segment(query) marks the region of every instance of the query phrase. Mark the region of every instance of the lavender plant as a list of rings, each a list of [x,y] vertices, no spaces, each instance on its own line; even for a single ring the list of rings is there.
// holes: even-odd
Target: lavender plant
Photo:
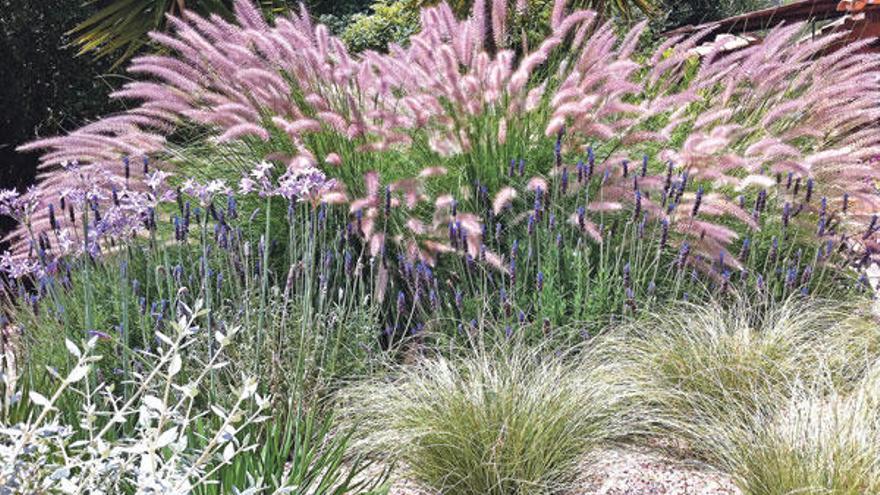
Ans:
[[[169,194],[142,218],[147,239],[129,238],[124,244],[116,237],[89,236],[92,254],[81,257],[64,257],[47,261],[34,287],[24,279],[11,279],[6,286],[6,310],[19,325],[29,362],[38,369],[45,365],[58,366],[65,361],[56,335],[66,335],[74,339],[97,335],[101,349],[107,349],[112,356],[104,369],[109,379],[126,380],[132,371],[134,353],[155,347],[154,332],[166,327],[182,307],[203,299],[206,312],[196,320],[208,335],[239,325],[255,337],[232,353],[239,367],[267,377],[266,383],[275,390],[307,395],[328,385],[333,378],[360,371],[377,358],[378,345],[373,330],[378,313],[361,278],[350,275],[366,270],[364,254],[346,245],[346,232],[333,232],[327,228],[329,208],[297,199],[286,200],[279,194],[302,194],[321,186],[319,175],[283,178],[270,195],[264,194],[264,210],[240,213],[237,198],[220,180],[203,183],[188,179],[179,188],[165,191]],[[88,232],[103,232],[134,194],[125,188],[114,192],[120,204],[109,209],[91,208],[92,220],[82,219]],[[283,237],[271,230],[272,204],[282,198],[287,221]],[[268,229],[251,236],[248,226],[260,213]],[[217,350],[209,340],[200,343],[198,352],[210,357]],[[60,238],[56,230],[50,243]]]

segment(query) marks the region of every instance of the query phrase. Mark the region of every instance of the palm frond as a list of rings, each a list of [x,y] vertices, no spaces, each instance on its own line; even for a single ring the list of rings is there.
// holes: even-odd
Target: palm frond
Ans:
[[[143,0],[113,0],[90,17],[73,27],[67,34],[75,36],[73,44],[78,47],[78,55],[90,54],[98,59],[112,57],[116,59],[113,68],[117,67],[139,52],[141,48],[149,42],[148,33],[154,31],[165,31],[168,15],[179,15],[185,8],[201,15],[218,14],[230,20],[233,16],[231,0]],[[261,5],[266,13],[270,15],[286,10],[287,4],[286,0],[261,0]]]

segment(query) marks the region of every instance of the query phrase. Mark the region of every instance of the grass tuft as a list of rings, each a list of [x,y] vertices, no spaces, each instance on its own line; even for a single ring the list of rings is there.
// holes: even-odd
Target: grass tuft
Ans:
[[[741,298],[731,305],[714,304],[698,305],[683,303],[640,319],[610,334],[598,343],[601,352],[619,360],[624,373],[639,384],[639,400],[653,404],[659,413],[655,420],[664,434],[680,437],[695,454],[709,460],[718,460],[719,453],[712,446],[718,425],[746,423],[757,415],[771,415],[790,400],[794,383],[812,385],[833,381],[839,390],[851,389],[865,372],[867,359],[876,358],[880,334],[867,316],[856,306],[801,298],[791,298],[779,304],[763,305]]]
[[[822,392],[828,388],[798,389],[792,393],[792,398],[772,417],[754,416],[746,425],[725,425],[719,422],[714,437],[718,442],[713,446],[724,453],[726,468],[746,495],[778,495],[793,494],[826,495],[859,495],[880,492],[880,417],[877,412],[880,405],[877,380],[865,380],[855,391],[847,395]]]
[[[426,486],[445,494],[521,494],[544,493],[561,489],[573,480],[576,462],[597,447],[631,432],[633,424],[632,412],[625,409],[630,393],[625,382],[608,379],[619,376],[615,364],[589,359],[574,359],[516,345],[501,351],[476,351],[458,359],[432,358],[399,370],[386,380],[375,379],[352,386],[342,394],[344,412],[340,415],[359,425],[362,434],[361,448],[396,459],[408,468],[408,475]]]

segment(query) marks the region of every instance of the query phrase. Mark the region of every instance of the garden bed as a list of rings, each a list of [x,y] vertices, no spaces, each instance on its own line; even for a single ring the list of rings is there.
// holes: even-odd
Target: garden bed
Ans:
[[[773,28],[759,45],[693,54],[704,34],[659,41],[644,22],[620,29],[598,12],[574,9],[561,0],[541,7],[477,1],[471,16],[460,19],[446,3],[421,10],[422,29],[388,53],[354,53],[304,10],[269,20],[249,0],[237,0],[234,22],[190,13],[169,20],[170,31],[151,35],[164,50],[131,60],[131,79],[113,95],[130,103],[123,112],[21,148],[42,151],[43,181],[32,190],[0,192],[0,212],[19,222],[9,250],[1,256],[0,492],[382,495],[387,493],[489,495],[673,493],[759,495],[818,492],[851,495],[880,492],[880,328],[872,311],[874,274],[868,271],[880,250],[880,211],[877,116],[879,57],[854,46],[831,53],[837,38],[806,36],[802,24]],[[680,457],[646,438],[688,447]]]

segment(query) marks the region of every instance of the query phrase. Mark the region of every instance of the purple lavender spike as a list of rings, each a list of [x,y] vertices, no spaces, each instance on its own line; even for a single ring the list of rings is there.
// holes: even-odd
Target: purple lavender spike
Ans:
[[[877,214],[872,215],[870,223],[866,230],[865,234],[863,236],[863,240],[866,240],[872,235],[876,232],[876,226],[878,219]]]
[[[642,196],[641,191],[637,189],[634,193],[634,200],[633,221],[637,220],[641,213],[642,201]]]
[[[703,185],[699,186],[697,191],[693,208],[691,213],[692,217],[696,217],[699,211],[701,204],[704,191]]]
[[[590,180],[594,172],[595,158],[594,152],[592,146],[589,146],[587,152],[588,150],[588,165],[586,179],[588,181]]]
[[[53,230],[57,231],[59,227],[55,214],[54,204],[49,203],[51,204],[48,205],[50,225],[52,229]]]
[[[558,132],[554,148],[555,158],[557,167],[562,166],[561,148],[562,150],[562,139],[565,132],[564,125]]]
[[[783,227],[786,228],[789,226],[789,222],[791,214],[791,207],[790,203],[786,202],[784,205],[783,209],[782,218]]]
[[[627,306],[629,306],[632,311],[635,312],[637,308],[635,301],[635,293],[631,287],[627,287],[625,290],[626,302]]]
[[[668,241],[669,227],[669,221],[664,218],[661,222],[661,232],[660,249],[662,250],[666,245]]]
[[[397,311],[398,315],[403,314],[406,308],[406,299],[404,294],[402,290],[398,292],[397,301]]]
[[[805,285],[808,284],[811,278],[813,270],[811,265],[807,265],[804,269],[802,273],[801,280],[801,284]]]
[[[689,244],[685,241],[680,248],[678,257],[676,261],[676,265],[679,270],[683,269],[687,260],[688,255],[690,248]]]
[[[743,241],[741,249],[739,254],[738,259],[743,262],[748,258],[750,251],[750,243],[751,243],[750,239],[746,237]]]

